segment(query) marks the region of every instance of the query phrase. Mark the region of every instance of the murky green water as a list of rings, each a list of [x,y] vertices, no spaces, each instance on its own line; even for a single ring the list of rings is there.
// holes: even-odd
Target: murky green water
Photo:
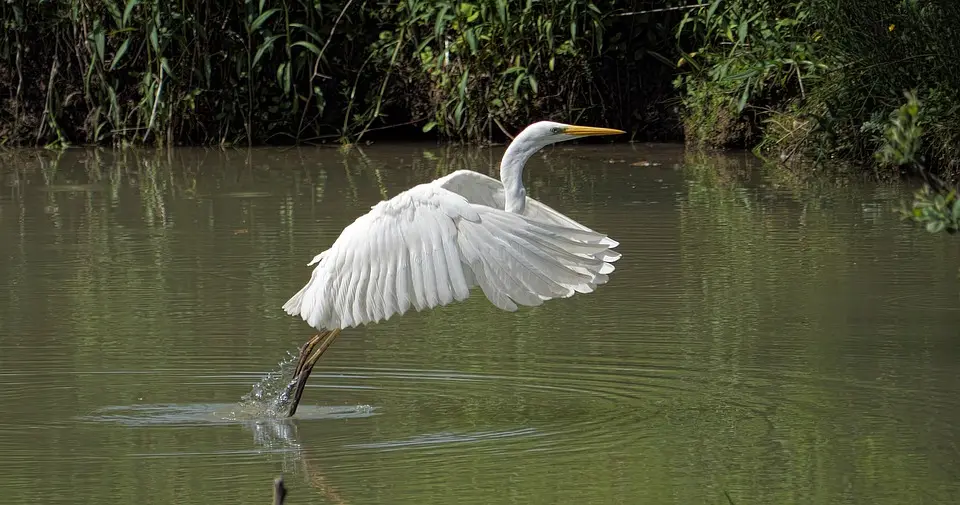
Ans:
[[[344,332],[313,374],[296,420],[269,420],[250,414],[240,402],[268,373],[289,369],[290,356],[312,331],[279,308],[309,277],[308,261],[334,240],[340,229],[380,199],[459,167],[494,172],[500,151],[380,147],[343,154],[333,149],[141,152],[6,153],[0,175],[0,491],[3,503],[269,504],[272,478],[282,473],[290,490],[288,504],[727,504],[727,495],[737,504],[956,503],[960,495],[960,281],[960,242],[903,225],[890,210],[910,190],[862,185],[806,187],[749,169],[745,157],[701,158],[670,147],[560,147],[532,161],[527,178],[530,194],[621,241],[622,258],[610,283],[596,292],[512,314],[497,311],[477,292],[469,302]]]

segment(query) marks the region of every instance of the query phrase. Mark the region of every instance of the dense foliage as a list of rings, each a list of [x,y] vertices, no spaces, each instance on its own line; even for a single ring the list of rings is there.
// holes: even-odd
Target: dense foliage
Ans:
[[[960,145],[960,75],[953,70],[960,53],[960,2],[949,0],[795,0],[715,0],[688,13],[678,30],[689,34],[695,45],[682,59],[691,70],[677,81],[683,92],[687,130],[693,140],[715,146],[742,145],[772,152],[784,160],[850,160],[875,168],[881,176],[926,169],[955,176]]]
[[[657,124],[657,130],[640,132],[647,137],[678,136],[677,122],[665,121],[672,68],[651,54],[670,51],[674,44],[668,22],[676,13],[637,14],[652,1],[577,0],[535,1],[501,0],[404,0],[399,2],[275,0],[165,2],[157,0],[0,1],[0,143],[162,143],[227,144],[302,141],[324,138],[359,139],[367,132],[409,124],[408,134],[428,129],[454,139],[478,140],[500,135],[499,128],[514,130],[535,117],[609,124]]]
[[[953,0],[666,0],[402,0],[397,2],[277,0],[166,2],[154,0],[0,1],[0,144],[144,143],[241,144],[337,140],[353,142],[381,135],[424,136],[474,142],[501,138],[537,118],[608,125],[630,130],[632,140],[681,139],[710,147],[748,147],[783,161],[851,161],[883,176],[931,172],[948,178],[960,172],[960,74],[951,70],[960,57],[960,3]]]

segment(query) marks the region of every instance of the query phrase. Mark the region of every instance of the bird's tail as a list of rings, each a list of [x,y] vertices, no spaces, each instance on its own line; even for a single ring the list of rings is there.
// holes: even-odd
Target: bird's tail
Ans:
[[[306,286],[305,286],[294,295],[284,304],[282,308],[290,315],[299,315],[301,311],[301,305],[303,296],[306,290]]]
[[[282,308],[290,315],[302,315],[301,312],[303,298],[305,293],[310,286],[317,274],[317,269],[315,268],[311,276],[311,280],[285,303]],[[312,259],[307,266],[312,266],[322,261],[326,255],[328,251],[323,251]]]

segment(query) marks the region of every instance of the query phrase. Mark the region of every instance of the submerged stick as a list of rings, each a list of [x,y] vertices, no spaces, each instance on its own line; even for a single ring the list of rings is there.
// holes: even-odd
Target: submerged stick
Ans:
[[[284,485],[282,476],[278,476],[274,481],[273,505],[283,505],[287,491]]]

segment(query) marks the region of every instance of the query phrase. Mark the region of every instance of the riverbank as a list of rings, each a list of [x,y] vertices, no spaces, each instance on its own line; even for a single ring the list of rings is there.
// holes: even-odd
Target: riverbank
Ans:
[[[674,94],[670,81],[675,70],[656,59],[652,52],[669,54],[675,43],[668,27],[676,25],[680,13],[640,14],[616,8],[614,1],[549,1],[524,6],[504,1],[459,2],[413,1],[390,5],[351,0],[315,4],[276,0],[240,4],[88,1],[44,3],[20,2],[0,4],[0,17],[8,28],[0,37],[4,51],[0,59],[0,138],[6,145],[87,144],[255,145],[347,140],[440,138],[474,143],[500,138],[539,118],[630,126],[637,140],[676,140],[682,138],[678,113],[668,101]]]
[[[0,140],[3,145],[250,145],[409,139],[438,139],[473,143],[498,142],[538,118],[627,129],[626,141],[679,141],[710,148],[748,148],[765,157],[791,164],[846,162],[884,177],[930,172],[951,180],[960,170],[960,75],[951,70],[960,53],[960,4],[944,1],[890,3],[883,0],[773,2],[769,0],[732,0],[697,3],[680,2],[555,0],[536,3],[482,0],[473,3],[418,0],[388,5],[358,0],[314,3],[274,0],[236,4],[74,0],[70,2],[4,2],[0,14],[6,28],[0,36]]]

